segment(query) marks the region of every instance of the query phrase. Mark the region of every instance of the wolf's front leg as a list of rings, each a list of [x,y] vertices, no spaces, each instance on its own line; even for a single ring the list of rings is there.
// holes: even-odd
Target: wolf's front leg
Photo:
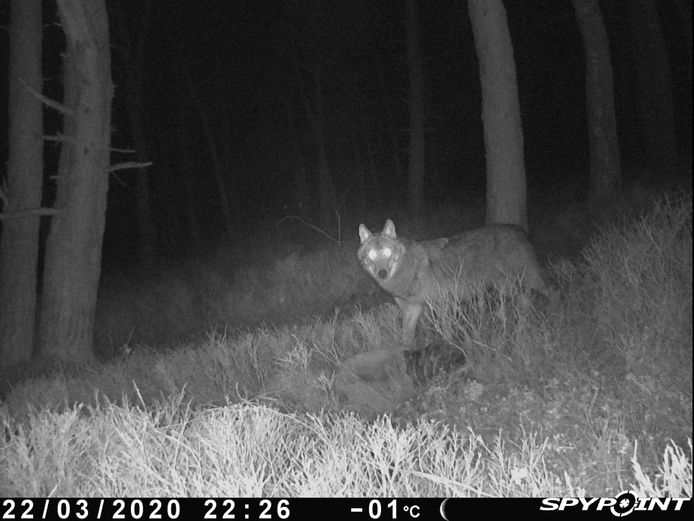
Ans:
[[[422,304],[410,302],[396,297],[396,301],[402,312],[402,340],[403,344],[402,349],[415,349],[415,334],[418,321],[423,309]]]

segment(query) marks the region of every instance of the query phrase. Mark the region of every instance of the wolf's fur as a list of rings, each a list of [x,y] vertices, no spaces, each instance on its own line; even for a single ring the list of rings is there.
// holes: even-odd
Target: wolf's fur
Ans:
[[[477,228],[449,238],[442,238],[425,241],[413,241],[397,236],[393,222],[389,218],[380,234],[372,234],[362,223],[359,228],[361,244],[357,254],[361,264],[383,289],[392,295],[402,312],[402,348],[409,349],[413,347],[417,323],[426,303],[437,300],[454,291],[466,291],[466,286],[490,283],[502,283],[509,278],[522,278],[524,286],[544,294],[551,301],[555,300],[553,293],[546,285],[542,277],[542,270],[531,245],[523,229],[514,225],[493,225]]]
[[[460,348],[441,342],[436,342],[428,345],[422,349],[410,350],[403,351],[406,367],[405,372],[414,382],[418,386],[425,386],[430,381],[440,374],[450,373],[461,368],[466,367],[466,358],[463,352]]]

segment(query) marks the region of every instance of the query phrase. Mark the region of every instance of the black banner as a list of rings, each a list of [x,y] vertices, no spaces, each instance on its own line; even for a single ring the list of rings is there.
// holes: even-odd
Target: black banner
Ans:
[[[547,516],[551,513],[589,515],[601,514],[604,518],[627,517],[652,517],[654,513],[665,511],[682,517],[691,513],[691,499],[657,498],[637,498],[632,492],[623,492],[612,498],[479,499],[443,498],[297,498],[197,498],[6,498],[0,499],[0,520],[149,520],[161,521],[191,519],[207,520],[278,521],[335,518],[358,521],[374,520],[449,521],[468,519],[472,516],[501,514]]]

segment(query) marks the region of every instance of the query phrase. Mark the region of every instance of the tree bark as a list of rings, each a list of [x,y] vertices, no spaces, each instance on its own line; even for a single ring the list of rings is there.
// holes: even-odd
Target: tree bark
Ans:
[[[111,120],[111,104],[113,93],[111,74],[108,19],[104,0],[58,0],[58,11],[66,39],[66,52],[64,58],[64,134],[57,183],[56,208],[60,211],[52,219],[46,250],[46,261],[41,309],[39,348],[42,356],[74,363],[89,363],[93,358],[92,346],[94,317],[101,266],[101,256],[108,187]]]
[[[370,192],[373,194],[372,197],[377,208],[384,210],[390,211],[393,199],[392,194],[388,201],[386,200],[377,171],[376,162],[371,141],[371,140],[367,134],[365,141],[366,154],[368,162],[368,173],[371,184]],[[402,174],[397,178],[402,180]]]
[[[677,164],[677,152],[670,67],[655,0],[631,0],[627,2],[629,22],[631,26],[639,110],[642,134],[647,155],[651,166],[655,171],[663,173],[673,173]]]
[[[193,164],[189,147],[189,138],[187,134],[188,130],[185,119],[185,112],[183,106],[179,105],[177,108],[176,119],[176,126],[178,146],[178,151],[180,155],[180,173],[183,187],[186,194],[189,194],[190,199],[183,202],[183,208],[190,234],[191,246],[196,253],[200,252],[202,241],[201,229],[196,211],[197,203],[195,196],[196,192],[192,178]]]
[[[675,6],[678,20],[681,28],[680,31],[684,40],[684,44],[682,49],[685,54],[684,64],[685,66],[685,78],[692,78],[692,0],[675,0]],[[689,92],[691,99],[691,88]]]
[[[2,220],[2,232],[0,245],[0,366],[7,367],[29,359],[33,350],[35,322],[38,245],[39,233],[39,214],[11,215],[16,212],[38,209],[41,203],[43,156],[43,131],[41,102],[31,91],[38,93],[42,91],[41,61],[42,43],[42,0],[13,0],[11,4],[11,22],[9,30],[9,150],[7,184],[3,212],[7,217]]]
[[[677,17],[680,27],[680,34],[684,41],[683,46],[680,46],[683,60],[682,76],[691,80],[693,64],[692,53],[692,0],[676,0],[675,3]],[[681,157],[692,157],[692,145],[691,141],[692,131],[692,96],[691,81],[688,85],[680,88],[681,106],[684,113],[679,116],[680,129],[681,135],[687,137],[682,144],[680,140],[680,145],[682,148],[678,151]]]
[[[468,6],[478,58],[482,91],[482,111],[487,167],[487,223],[510,223],[519,225],[527,230],[526,200],[526,188],[522,129],[513,50],[504,7],[501,0],[468,0]]]
[[[125,72],[124,79],[126,95],[125,101],[131,130],[131,138],[135,146],[137,163],[148,163],[148,149],[142,120],[143,108],[143,82],[144,75],[146,40],[151,13],[151,0],[146,0],[137,14],[139,30],[134,37],[129,28],[130,24],[117,1],[109,4],[117,32],[121,58]],[[147,166],[137,169],[136,196],[136,206],[138,225],[138,263],[144,267],[151,267],[154,262],[156,247],[156,236],[150,204],[149,173]]]
[[[418,28],[417,0],[407,0],[406,8],[407,46],[409,81],[409,156],[407,180],[408,190],[408,202],[411,215],[417,224],[422,224],[424,216],[423,193],[424,186],[425,154],[424,112],[423,101],[423,70]]]
[[[294,112],[291,107],[289,99],[285,95],[283,98],[284,107],[287,119],[287,138],[291,145],[293,160],[291,165],[292,187],[292,202],[294,207],[291,212],[298,214],[299,217],[305,220],[310,219],[309,211],[310,197],[308,175],[301,142],[300,136],[296,122]]]
[[[585,56],[586,77],[587,120],[589,136],[590,160],[589,206],[593,210],[599,209],[602,202],[614,196],[618,190],[621,182],[621,168],[615,111],[614,106],[613,77],[609,41],[597,0],[573,0],[573,4],[583,40]]]
[[[225,234],[228,240],[232,241],[237,238],[237,220],[233,218],[237,208],[233,208],[222,169],[220,154],[214,138],[213,131],[207,109],[199,94],[190,72],[182,45],[176,39],[169,29],[165,33],[171,49],[171,60],[177,74],[181,79],[187,89],[196,111],[202,128],[203,137],[209,153],[212,172],[218,193]]]
[[[209,153],[212,171],[219,197],[226,236],[228,240],[233,241],[237,238],[237,223],[232,214],[232,207],[222,167],[220,155],[213,133],[207,110],[200,97],[187,67],[180,63],[179,64],[184,72],[184,78],[188,86],[190,94],[196,108],[203,132],[203,136]]]
[[[336,221],[334,212],[337,207],[336,195],[328,160],[325,139],[325,131],[322,66],[317,64],[314,73],[315,96],[316,102],[315,116],[311,118],[313,125],[318,157],[319,189],[319,220],[321,227],[325,230],[331,230]]]
[[[294,32],[290,30],[289,49],[293,72],[296,80],[296,90],[298,94],[305,117],[308,122],[310,131],[317,148],[319,139],[316,135],[317,130],[314,112],[311,107],[299,60],[299,50],[294,37]],[[306,190],[307,202],[302,215],[307,219],[320,219],[321,211],[320,204],[320,190],[317,205],[316,198],[311,196],[312,192],[310,188],[316,185],[320,185],[320,177],[315,175],[316,170],[311,168],[309,159],[303,160],[304,168],[303,176],[305,175],[307,185]],[[298,129],[301,118],[294,113],[292,113],[295,124]],[[301,145],[299,151],[303,159],[303,149]],[[287,1],[287,14],[291,11]],[[285,103],[289,106],[290,101],[285,98]]]
[[[355,170],[354,171],[356,187],[356,193],[349,206],[355,216],[360,218],[367,214],[368,204],[367,200],[366,179],[366,173],[365,166],[360,146],[359,135],[355,128],[353,135],[354,157]]]
[[[398,180],[403,179],[405,176],[401,158],[401,151],[398,136],[398,130],[394,114],[394,110],[391,104],[386,102],[389,98],[387,91],[383,70],[379,68],[378,73],[378,77],[381,94],[381,99],[384,104],[386,118],[388,137],[391,149],[391,153],[393,160],[393,165],[396,176]]]

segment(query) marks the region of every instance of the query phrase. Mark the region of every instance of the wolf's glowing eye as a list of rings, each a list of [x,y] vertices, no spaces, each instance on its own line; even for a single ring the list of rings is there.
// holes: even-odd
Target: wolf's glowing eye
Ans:
[[[377,257],[378,255],[376,251],[372,249],[373,250],[369,250],[368,254],[367,254],[370,260],[374,261]]]
[[[390,258],[392,254],[392,253],[391,249],[386,247],[386,248],[383,249],[383,254],[385,258]]]

